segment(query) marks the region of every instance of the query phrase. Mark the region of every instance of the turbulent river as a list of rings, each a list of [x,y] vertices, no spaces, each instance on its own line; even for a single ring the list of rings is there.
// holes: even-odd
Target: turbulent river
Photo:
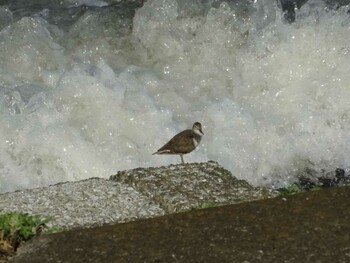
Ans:
[[[310,0],[295,11],[295,20],[292,24],[286,21],[279,2],[270,0],[248,1],[148,0],[143,4],[133,1],[66,0],[58,1],[2,1],[0,8],[0,192],[43,186],[63,181],[71,181],[94,177],[108,177],[119,170],[179,163],[179,156],[157,156],[151,155],[176,133],[191,126],[196,121],[202,122],[204,135],[200,147],[184,157],[187,162],[217,161],[237,177],[256,185],[272,186],[285,185],[296,180],[297,176],[311,170],[320,175],[339,168],[349,169],[350,159],[350,17],[347,6],[333,8],[320,0]]]

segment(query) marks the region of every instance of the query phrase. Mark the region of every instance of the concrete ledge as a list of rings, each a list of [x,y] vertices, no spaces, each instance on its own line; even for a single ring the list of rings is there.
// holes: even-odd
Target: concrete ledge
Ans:
[[[50,218],[49,226],[56,226],[68,229],[79,227],[88,227],[102,225],[108,223],[125,222],[140,218],[144,218],[164,215],[164,210],[145,196],[141,194],[133,188],[121,183],[114,182],[99,178],[92,178],[86,180],[71,182],[61,183],[47,187],[19,191],[0,195],[0,213],[17,212],[27,213],[33,215],[39,215],[43,218]]]
[[[47,187],[19,191],[0,195],[0,213],[14,212],[14,211],[53,218],[49,226],[57,226],[69,229],[77,227],[88,227],[112,223],[128,222],[137,219],[153,217],[175,212],[254,200],[266,198],[276,195],[276,193],[253,187],[243,180],[238,180],[216,162],[207,162],[152,168],[141,168],[120,172],[109,180],[98,178],[92,178],[80,181],[61,183]]]
[[[154,202],[158,204],[164,209],[166,213],[171,213],[193,209],[204,208],[210,206],[214,206],[244,202],[274,197],[278,193],[261,188],[253,187],[244,180],[239,180],[232,175],[229,171],[225,169],[216,162],[211,161],[203,163],[193,163],[173,165],[154,168],[141,168],[119,172],[109,179],[129,185],[141,193],[147,196]]]

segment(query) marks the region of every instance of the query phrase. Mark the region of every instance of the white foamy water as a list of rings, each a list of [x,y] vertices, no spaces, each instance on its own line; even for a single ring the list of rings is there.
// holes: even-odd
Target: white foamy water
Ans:
[[[350,19],[344,7],[336,11],[328,10],[321,1],[310,1],[297,12],[296,22],[292,24],[283,23],[281,12],[274,1],[262,0],[254,5],[230,6],[224,2],[217,8],[210,8],[210,2],[202,6],[198,1],[148,0],[133,19],[105,9],[86,12],[68,22],[59,19],[46,9],[33,15],[16,18],[7,7],[0,7],[0,171],[0,192],[42,186],[68,180],[78,180],[96,176],[106,178],[120,170],[133,168],[164,165],[181,162],[179,156],[155,156],[151,155],[176,133],[191,126],[196,121],[201,121],[205,135],[196,151],[184,157],[186,162],[217,161],[239,178],[245,179],[255,185],[288,184],[307,168],[320,172],[333,170],[338,167],[348,168],[350,159],[350,136],[349,132],[350,114]],[[75,6],[88,3],[98,7],[105,7],[105,1],[75,1]],[[69,7],[73,1],[66,1]]]

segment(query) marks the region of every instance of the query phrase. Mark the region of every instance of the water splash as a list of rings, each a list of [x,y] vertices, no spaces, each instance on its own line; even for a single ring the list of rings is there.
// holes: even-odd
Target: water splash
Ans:
[[[185,159],[192,162],[212,159],[219,162],[236,176],[256,185],[286,184],[308,167],[319,172],[333,170],[337,167],[347,168],[349,157],[349,76],[349,23],[347,9],[328,10],[321,1],[309,1],[296,14],[296,22],[292,24],[285,23],[279,7],[272,1],[261,1],[237,5],[222,2],[218,7],[212,2],[156,0],[146,2],[135,14],[127,7],[116,13],[112,7],[89,9],[69,22],[58,19],[63,24],[53,24],[55,9],[40,15],[31,15],[7,21],[0,33],[0,118],[2,125],[0,129],[0,192],[40,186],[68,180],[76,180],[94,176],[106,177],[123,169],[162,165],[178,162],[178,157],[150,155],[176,133],[198,121],[202,122],[205,136],[200,147]]]

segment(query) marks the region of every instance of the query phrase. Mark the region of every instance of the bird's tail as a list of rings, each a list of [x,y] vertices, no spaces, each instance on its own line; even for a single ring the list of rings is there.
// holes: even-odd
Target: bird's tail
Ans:
[[[156,152],[151,155],[160,154],[170,154],[171,152],[170,151],[166,149],[162,150],[161,149]]]

